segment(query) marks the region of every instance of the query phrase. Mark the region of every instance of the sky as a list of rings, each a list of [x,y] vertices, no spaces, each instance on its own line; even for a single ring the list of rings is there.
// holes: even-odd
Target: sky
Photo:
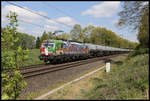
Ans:
[[[137,32],[132,32],[126,29],[121,29],[116,26],[116,24],[119,19],[118,13],[122,10],[122,2],[118,1],[81,1],[61,1],[63,2],[57,1],[11,1],[11,3],[14,3],[23,7],[29,10],[31,10],[42,15],[49,17],[51,19],[46,19],[43,17],[35,14],[23,9],[9,4],[9,3],[2,1],[1,4],[1,9],[2,13],[1,20],[2,27],[6,26],[7,23],[8,25],[8,21],[5,16],[7,15],[10,10],[13,11],[17,12],[18,16],[18,23],[19,25],[17,29],[18,31],[23,32],[36,37],[41,36],[44,31],[48,32],[49,31],[53,32],[56,30],[62,30],[65,32],[69,33],[72,28],[74,24],[80,24],[82,28],[84,28],[89,25],[92,25],[98,27],[104,27],[114,32],[124,38],[133,42],[138,42],[137,37]],[[36,26],[34,25],[32,24],[36,24]],[[56,23],[59,22],[61,23]],[[62,23],[64,24],[59,24]]]

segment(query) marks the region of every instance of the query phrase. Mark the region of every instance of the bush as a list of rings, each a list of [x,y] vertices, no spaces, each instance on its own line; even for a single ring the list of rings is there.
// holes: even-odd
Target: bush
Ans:
[[[149,52],[149,48],[139,48],[141,49],[137,49],[129,53],[128,58],[132,57],[143,54],[148,54]]]

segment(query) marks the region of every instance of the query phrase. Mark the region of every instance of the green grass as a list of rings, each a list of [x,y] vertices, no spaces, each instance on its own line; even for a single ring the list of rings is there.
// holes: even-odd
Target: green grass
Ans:
[[[94,86],[87,92],[85,93],[84,91],[84,96],[88,98],[89,99],[96,99],[105,100],[110,99],[108,100],[121,99],[129,100],[142,99],[147,99],[149,86],[149,64],[149,56],[148,54],[144,54],[142,55],[138,55],[134,57],[127,60],[128,59],[126,59],[122,61],[113,62],[111,65],[111,69],[113,67],[115,68],[110,70],[112,71],[108,73],[104,73],[103,75],[96,78],[92,78],[91,81],[92,82]]]
[[[40,55],[40,49],[31,49],[33,50],[29,50],[28,58],[26,59],[22,65],[25,66],[34,65],[39,64],[43,64],[44,62],[40,60],[38,56]]]

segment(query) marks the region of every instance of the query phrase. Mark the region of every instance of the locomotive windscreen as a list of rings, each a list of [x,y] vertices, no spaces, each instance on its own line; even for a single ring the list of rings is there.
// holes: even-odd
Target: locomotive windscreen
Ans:
[[[54,44],[55,43],[42,43],[42,47],[44,47],[53,48]]]

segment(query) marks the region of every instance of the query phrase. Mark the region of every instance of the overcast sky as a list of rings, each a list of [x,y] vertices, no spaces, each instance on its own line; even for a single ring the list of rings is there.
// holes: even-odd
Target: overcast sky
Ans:
[[[11,2],[26,8],[27,9],[34,11],[43,15],[47,16],[53,20],[49,20],[37,15],[25,10],[2,1],[2,7],[1,5],[2,14],[2,18],[1,16],[2,22],[2,27],[4,27],[8,22],[6,18],[5,17],[7,13],[11,10],[17,12],[19,21],[18,23],[19,23],[18,31],[22,32],[27,33],[34,36],[41,36],[44,31],[44,30],[48,32],[49,31],[54,32],[54,30],[62,30],[65,32],[70,32],[71,28],[55,22],[56,21],[67,24],[67,25],[72,26],[75,24],[80,24],[83,29],[85,26],[92,25],[101,27],[105,27],[110,30],[111,30],[117,34],[119,35],[122,34],[124,35],[122,37],[131,41],[138,42],[137,39],[136,32],[131,32],[126,29],[122,29],[122,30],[116,27],[115,25],[119,18],[117,14],[122,9],[121,6],[122,3],[118,1],[100,1],[94,2],[90,1],[84,2],[78,1],[69,1],[71,2],[65,1],[62,2],[58,1],[57,2],[51,1],[53,2],[43,1],[37,2],[33,1],[27,2],[23,1]],[[41,26],[41,27],[25,23],[25,22],[32,23]],[[24,22],[21,20],[26,21]]]

